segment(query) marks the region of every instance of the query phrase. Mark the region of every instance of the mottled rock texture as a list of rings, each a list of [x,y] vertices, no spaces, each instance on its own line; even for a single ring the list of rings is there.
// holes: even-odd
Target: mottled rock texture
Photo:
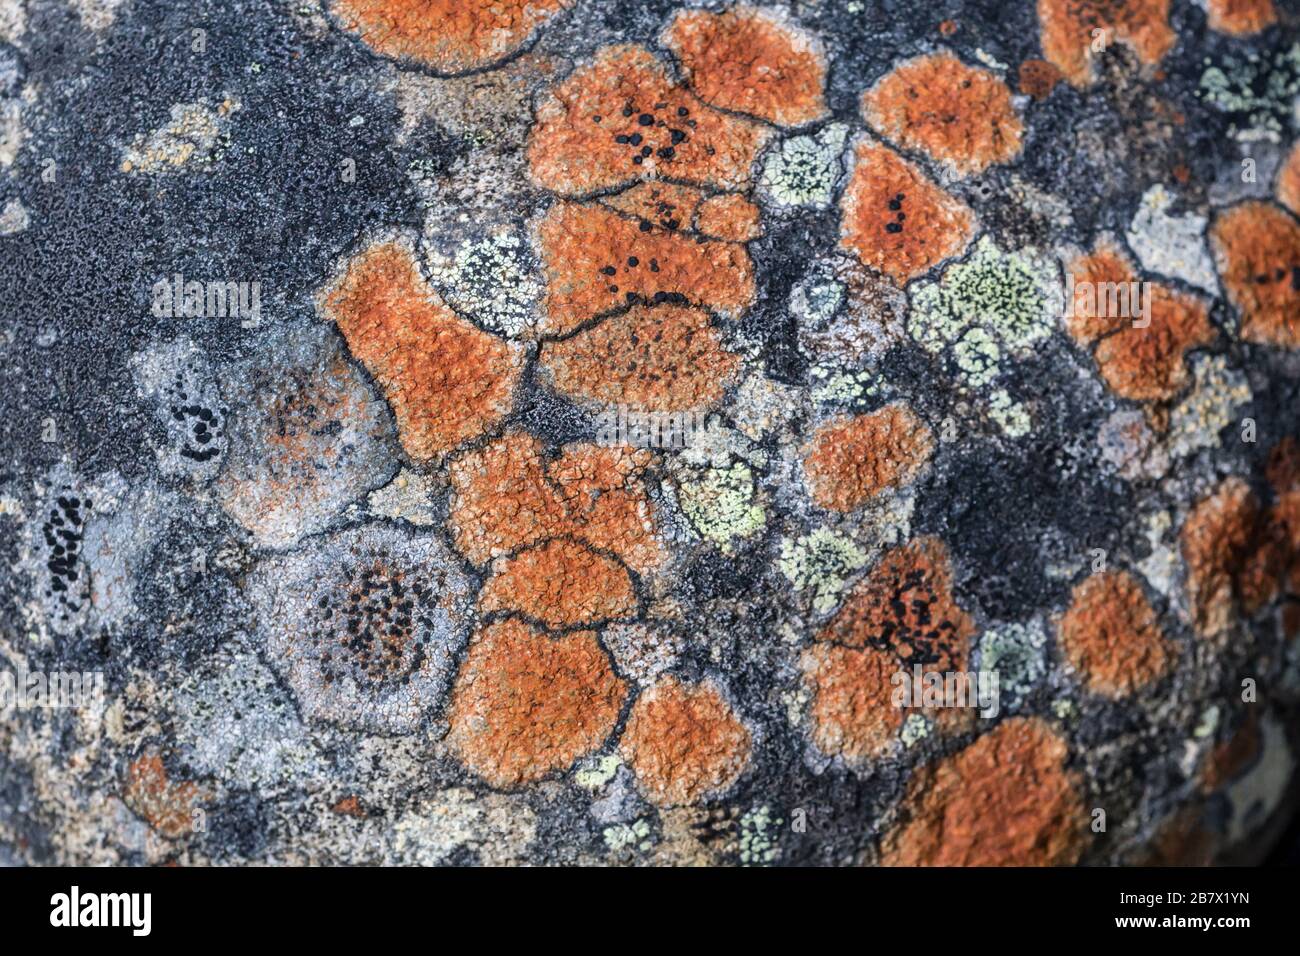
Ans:
[[[1047,865],[1258,861],[1294,811],[1300,657],[1300,10],[1291,0],[1025,0],[919,3],[878,0],[230,0],[0,1],[0,863],[110,863]],[[79,695],[58,675],[88,675]]]

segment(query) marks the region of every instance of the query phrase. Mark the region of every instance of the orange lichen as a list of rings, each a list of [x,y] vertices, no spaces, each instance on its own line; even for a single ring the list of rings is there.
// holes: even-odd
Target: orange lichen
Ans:
[[[1300,140],[1295,145],[1291,150],[1279,173],[1277,183],[1277,197],[1280,203],[1300,217]]]
[[[572,397],[663,412],[676,412],[715,406],[740,365],[740,358],[724,349],[717,331],[703,310],[670,304],[651,307],[638,305],[568,339],[544,345],[539,362],[551,375],[556,389]]]
[[[597,553],[585,545],[566,539],[553,539],[542,545],[526,550],[511,558],[501,559],[480,593],[480,611],[515,610],[552,628],[591,624],[599,621],[630,616],[636,612],[636,597],[628,571],[615,560]]]
[[[482,331],[453,312],[423,280],[409,251],[396,243],[384,243],[362,252],[349,263],[341,282],[324,297],[323,311],[336,322],[352,351],[378,381],[394,411],[403,448],[415,459],[431,460],[492,427],[510,411],[514,389],[523,368],[522,348]]]
[[[1284,211],[1268,203],[1252,201],[1234,207],[1221,215],[1211,229],[1211,237],[1221,277],[1231,300],[1242,313],[1241,338],[1256,343],[1294,348],[1300,346],[1300,224]]]
[[[941,261],[959,254],[970,242],[974,233],[974,216],[969,207],[931,182],[921,171],[888,148],[865,139],[856,146],[853,173],[842,200],[841,245],[856,255],[864,263],[903,284],[929,270]]]
[[[1018,74],[1018,84],[1020,91],[1039,101],[1046,99],[1063,77],[1060,71],[1049,62],[1039,59],[1028,59],[1021,64]]]
[[[1249,614],[1275,599],[1284,589],[1300,596],[1300,517],[1300,446],[1293,437],[1287,436],[1272,449],[1266,472],[1274,497],[1273,505],[1258,523],[1256,539],[1235,577],[1235,586],[1244,611]]]
[[[853,589],[842,608],[818,635],[817,640],[854,648],[873,647],[891,652],[901,664],[920,664],[936,671],[965,670],[974,623],[952,596],[952,574],[946,546],[937,538],[921,538],[887,552],[862,582]]]
[[[757,123],[711,109],[672,82],[662,64],[644,48],[624,45],[604,48],[590,65],[580,68],[554,88],[538,108],[527,149],[532,177],[542,187],[567,195],[584,195],[645,179],[665,177],[729,189],[748,189],[755,156],[772,134]]]
[[[1158,283],[1140,282],[1128,258],[1112,244],[1102,240],[1091,253],[1076,258],[1067,265],[1074,281],[1074,302],[1066,321],[1068,331],[1083,346],[1099,341],[1094,354],[1102,377],[1115,394],[1134,400],[1152,401],[1173,399],[1186,384],[1189,377],[1185,361],[1187,351],[1210,344],[1216,336],[1205,305],[1198,297],[1176,292]],[[1147,305],[1150,314],[1137,315]]]
[[[949,52],[914,58],[896,67],[863,96],[862,108],[865,119],[877,132],[905,148],[922,151],[960,174],[980,173],[992,164],[1005,162],[1019,153],[1024,127],[1012,103],[1010,89],[989,70],[968,66]]]
[[[604,206],[640,220],[644,220],[670,231],[685,230],[694,222],[697,210],[706,198],[705,193],[696,187],[664,182],[646,182],[636,184],[611,196],[601,197],[599,201]]]
[[[634,570],[645,571],[660,564],[664,556],[656,540],[649,501],[639,477],[648,460],[648,453],[619,447],[572,446],[557,461],[545,461],[539,441],[524,433],[511,432],[489,445],[456,458],[449,467],[453,496],[449,520],[459,549],[476,565],[552,537],[570,535],[598,549],[615,553]]]
[[[691,805],[727,789],[737,780],[749,762],[752,737],[716,686],[709,682],[689,686],[668,675],[642,694],[633,706],[620,746],[646,795],[659,806]]]
[[[881,755],[889,746],[908,713],[915,710],[932,715],[941,729],[949,732],[968,726],[974,711],[966,708],[914,708],[914,699],[895,702],[895,676],[901,671],[912,677],[915,665],[928,674],[965,671],[975,624],[951,595],[951,568],[945,546],[937,539],[923,538],[889,551],[853,591],[837,615],[815,636],[818,643],[804,653],[800,664],[813,695],[810,710],[812,740],[823,753],[859,760]],[[974,689],[963,684],[966,693]]]
[[[1277,14],[1272,0],[1208,0],[1208,24],[1212,30],[1235,36],[1244,36],[1258,33],[1277,22]]]
[[[849,648],[831,644],[817,644],[804,651],[800,664],[812,694],[810,709],[812,740],[822,753],[857,760],[879,756],[890,746],[908,711],[893,704],[893,678],[901,666],[892,655],[871,647]]]
[[[1089,86],[1094,79],[1093,59],[1115,42],[1123,42],[1136,53],[1140,62],[1148,66],[1156,65],[1178,40],[1168,22],[1169,0],[1038,0],[1038,14],[1042,30],[1041,42],[1045,58],[1057,67],[1074,86]]]
[[[1116,395],[1135,400],[1167,400],[1176,396],[1189,379],[1185,358],[1187,351],[1212,343],[1216,333],[1208,318],[1207,308],[1199,298],[1171,291],[1162,285],[1152,284],[1150,300],[1151,314],[1143,319],[1150,322],[1141,327],[1126,319],[1119,330],[1103,339],[1096,349],[1095,356],[1103,379]]]
[[[122,796],[124,802],[162,836],[173,840],[191,832],[195,824],[196,803],[205,797],[202,789],[191,781],[171,782],[160,756],[147,754],[129,764]]]
[[[1090,691],[1112,698],[1124,696],[1156,680],[1167,671],[1171,663],[1171,649],[1160,629],[1156,615],[1141,588],[1129,573],[1121,571],[1106,571],[1093,574],[1074,588],[1070,607],[1060,621],[1058,632],[1063,655]]]
[[[813,499],[820,507],[845,512],[853,510],[886,488],[897,488],[913,482],[933,454],[933,438],[930,430],[905,404],[895,403],[872,413],[833,421],[818,428],[805,450],[804,465]]]
[[[760,211],[757,206],[738,194],[724,194],[708,198],[699,206],[695,219],[696,229],[702,234],[716,238],[738,242],[748,241],[756,238],[761,234]]]
[[[353,794],[338,800],[331,808],[331,812],[339,815],[348,816],[358,819],[366,819],[369,815],[360,802],[359,798]]]
[[[571,5],[573,0],[334,0],[333,9],[347,30],[357,33],[368,46],[386,56],[413,61],[440,73],[456,73],[489,66],[521,48],[539,26],[560,10]]]
[[[1075,864],[1083,852],[1089,819],[1080,793],[1080,780],[1066,769],[1067,743],[1039,718],[1015,718],[1007,720],[959,753],[916,772],[903,805],[903,822],[886,836],[881,849],[884,865],[969,866],[1034,866]]]
[[[610,661],[592,632],[580,631],[557,637],[547,636],[512,618],[492,624],[473,638],[451,697],[448,742],[468,767],[494,787],[513,787],[568,768],[576,759],[597,749],[613,730],[626,694],[626,683],[615,675]]]
[[[546,306],[548,333],[565,334],[591,318],[631,302],[653,302],[672,298],[706,306],[736,318],[752,303],[755,293],[753,264],[743,244],[702,240],[678,233],[676,223],[663,228],[645,220],[631,219],[598,205],[562,203],[552,208],[537,228],[547,282]]]
[[[1245,482],[1238,478],[1228,478],[1210,495],[1196,505],[1186,519],[1181,532],[1181,549],[1187,568],[1187,587],[1194,625],[1201,636],[1215,636],[1227,630],[1231,622],[1236,594],[1236,578],[1247,560],[1259,515],[1258,501]]]
[[[677,56],[690,85],[704,101],[721,108],[757,116],[783,126],[794,126],[818,119],[827,114],[823,93],[826,69],[825,60],[810,35],[785,24],[767,12],[745,7],[736,7],[719,14],[702,11],[685,11],[678,14],[664,34],[664,42]]]
[[[1131,319],[1121,314],[1122,310],[1112,306],[1119,300],[1113,299],[1106,290],[1118,292],[1137,280],[1135,269],[1125,254],[1110,241],[1104,240],[1099,242],[1091,253],[1076,257],[1066,265],[1073,279],[1074,301],[1068,312],[1067,327],[1073,338],[1082,345],[1090,345],[1102,337],[1130,323]]]

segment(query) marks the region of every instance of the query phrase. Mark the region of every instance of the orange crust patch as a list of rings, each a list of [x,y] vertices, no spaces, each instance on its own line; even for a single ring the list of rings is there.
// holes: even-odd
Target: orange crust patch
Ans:
[[[922,151],[961,174],[979,173],[993,164],[1006,162],[1020,151],[1024,126],[1012,103],[1010,89],[988,70],[967,65],[949,52],[912,59],[894,68],[863,96],[863,117],[877,132],[905,148]]]
[[[1194,625],[1201,636],[1215,636],[1227,630],[1232,620],[1237,576],[1248,558],[1260,510],[1258,501],[1244,481],[1236,477],[1227,479],[1209,496],[1196,505],[1185,520],[1181,533],[1181,549],[1187,569],[1187,587]]]
[[[710,109],[689,93],[674,85],[661,63],[642,47],[626,45],[603,48],[590,65],[581,68],[555,87],[538,108],[527,149],[532,177],[540,186],[565,195],[583,195],[646,179],[666,177],[728,189],[748,189],[755,156],[772,134],[757,123]]]
[[[737,6],[720,14],[701,11],[680,12],[664,34],[664,43],[675,53],[693,90],[706,102],[724,109],[750,114],[783,126],[801,125],[827,115],[823,94],[826,70],[825,59],[808,33],[786,25],[764,11]]]
[[[740,776],[750,760],[751,736],[716,686],[707,681],[690,687],[668,675],[642,694],[633,706],[620,746],[646,795],[659,806],[690,805],[728,789]]]
[[[394,412],[402,445],[412,458],[427,462],[498,424],[509,412],[523,365],[522,347],[490,335],[455,314],[423,280],[409,251],[394,242],[372,247],[351,260],[340,283],[325,296],[324,312],[337,323],[352,352],[378,381]]]
[[[501,560],[480,594],[480,611],[515,610],[552,628],[592,624],[598,621],[630,616],[637,610],[636,597],[629,574],[617,561],[595,552],[585,545],[566,539],[553,539],[538,547],[528,549],[511,558]]]
[[[943,260],[960,254],[974,237],[974,216],[969,207],[931,182],[918,168],[884,146],[864,139],[856,147],[853,173],[842,200],[841,245],[856,255],[863,263],[903,284],[927,271]]]
[[[1073,865],[1081,856],[1085,845],[1087,816],[1077,776],[1066,770],[1067,742],[1039,718],[1011,718],[961,751],[917,772],[903,804],[904,822],[886,836],[882,846],[882,864],[908,866],[1022,866]]]
[[[975,623],[957,603],[951,592],[952,574],[946,546],[937,538],[921,538],[887,552],[862,582],[855,587],[841,609],[818,635],[817,640],[855,648],[872,647],[889,652],[906,665],[917,663],[938,671],[964,670]]]
[[[813,499],[820,507],[843,512],[852,511],[885,489],[901,487],[914,481],[933,454],[933,437],[929,428],[905,404],[895,403],[872,413],[834,421],[820,427],[805,450],[805,468]]]
[[[1046,99],[1063,77],[1059,69],[1047,61],[1039,59],[1029,59],[1022,63],[1018,72],[1018,85],[1021,92],[1030,96],[1039,101]]]
[[[812,740],[823,753],[857,759],[876,757],[887,750],[907,714],[917,709],[908,702],[895,706],[893,675],[918,665],[926,672],[965,672],[974,623],[951,594],[951,571],[946,549],[939,539],[923,538],[889,551],[853,591],[841,609],[816,637],[818,643],[804,652],[801,664],[813,696],[810,708]],[[973,712],[960,708],[919,708],[933,715],[941,730],[950,731],[968,726]]]
[[[541,779],[551,773],[569,768],[576,759],[599,748],[613,730],[626,694],[626,683],[615,675],[610,661],[592,632],[582,631],[551,638],[512,618],[490,625],[473,639],[451,696],[449,742],[466,766],[493,786],[506,788]]]
[[[1300,217],[1300,140],[1295,145],[1291,150],[1278,176],[1277,189],[1277,199],[1293,213]]]
[[[160,757],[156,755],[145,755],[129,764],[122,796],[124,802],[157,832],[168,839],[175,839],[190,833],[194,826],[195,803],[205,798],[202,789],[195,783],[189,781],[175,782],[170,780]]]
[[[1070,607],[1061,620],[1058,629],[1063,655],[1091,691],[1112,698],[1121,697],[1155,681],[1167,671],[1171,663],[1172,652],[1159,627],[1157,617],[1141,588],[1129,573],[1121,571],[1094,573],[1074,588]]]
[[[566,340],[544,344],[540,360],[559,391],[578,398],[664,412],[676,412],[716,406],[740,365],[739,357],[723,349],[717,330],[710,325],[708,314],[696,308],[666,304],[655,307],[636,306]]]
[[[1212,343],[1216,335],[1204,303],[1199,298],[1176,292],[1160,284],[1150,282],[1150,314],[1143,317],[1144,326],[1137,326],[1134,314],[1142,286],[1127,258],[1116,247],[1102,242],[1092,253],[1075,259],[1068,267],[1075,281],[1075,304],[1066,326],[1077,342],[1086,347],[1100,340],[1094,353],[1102,378],[1115,394],[1138,401],[1161,401],[1174,398],[1190,379],[1185,362],[1186,352]],[[1116,289],[1119,296],[1111,296],[1109,289]]]
[[[618,447],[572,446],[556,461],[545,460],[539,441],[525,433],[511,432],[489,445],[453,460],[449,468],[453,495],[449,519],[458,549],[477,565],[552,537],[570,535],[600,550],[616,553],[630,568],[642,572],[658,566],[665,558],[656,540],[649,501],[640,477],[650,457],[647,452]]]
[[[1038,12],[1041,28],[1041,43],[1045,58],[1059,69],[1075,87],[1086,87],[1095,80],[1093,42],[1104,37],[1105,46],[1121,41],[1133,49],[1141,63],[1148,66],[1156,65],[1175,45],[1177,37],[1168,24],[1169,0],[1038,0]]]
[[[1300,224],[1284,211],[1268,203],[1253,201],[1236,206],[1222,214],[1211,229],[1211,239],[1222,280],[1234,305],[1242,312],[1241,337],[1248,342],[1291,348],[1300,347]]]
[[[858,760],[879,756],[889,748],[908,711],[893,705],[893,677],[901,667],[892,655],[871,647],[851,648],[830,644],[817,644],[805,650],[801,661],[802,669],[813,695],[809,710],[812,741],[822,753]]]
[[[756,238],[761,234],[760,211],[757,206],[738,194],[724,194],[708,198],[700,205],[696,213],[695,224],[698,231],[707,236],[735,242],[745,242]]]
[[[440,73],[457,73],[489,66],[521,48],[538,27],[560,10],[571,5],[573,0],[334,0],[333,9],[345,28],[359,35],[365,44],[384,56],[415,62]]]
[[[1258,33],[1277,22],[1277,14],[1272,0],[1208,0],[1208,25],[1215,31],[1235,36],[1245,36]]]
[[[743,244],[700,240],[677,232],[677,225],[665,229],[645,220],[630,219],[599,205],[561,203],[551,209],[537,228],[547,281],[546,308],[548,319],[547,331],[556,335],[568,333],[586,320],[632,302],[655,302],[671,296],[709,307],[731,317],[738,317],[755,299],[754,266]]]

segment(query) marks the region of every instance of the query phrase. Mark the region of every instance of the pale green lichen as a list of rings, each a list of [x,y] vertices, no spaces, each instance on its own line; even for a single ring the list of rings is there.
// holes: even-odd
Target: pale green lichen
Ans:
[[[653,843],[649,840],[651,829],[649,822],[644,819],[640,819],[631,824],[618,824],[605,828],[602,834],[604,841],[609,850],[616,852],[633,846],[642,851],[648,851]]]
[[[743,865],[750,866],[771,864],[777,857],[776,833],[783,822],[781,818],[773,816],[769,806],[763,805],[749,810],[743,814],[740,823],[740,858]]]
[[[835,183],[841,172],[839,157],[843,149],[848,130],[847,125],[836,123],[828,126],[818,134],[789,137],[767,155],[760,178],[760,187],[775,205],[782,207],[813,206],[824,207],[832,201]]]
[[[932,352],[940,353],[962,341],[975,329],[985,334],[966,347],[969,353],[993,358],[991,370],[983,363],[974,363],[969,384],[977,387],[997,376],[1000,351],[1022,355],[1030,346],[1052,334],[1054,317],[1059,314],[1062,294],[1054,265],[1033,252],[1005,253],[987,235],[978,244],[968,260],[949,266],[939,282],[920,283],[911,294],[912,313],[907,328],[913,339]]]
[[[1023,404],[1013,399],[1005,389],[997,389],[989,395],[990,416],[999,426],[1005,434],[1012,438],[1022,437],[1030,431],[1032,419]]]
[[[587,790],[596,790],[602,787],[614,777],[621,765],[621,761],[617,756],[607,755],[594,758],[587,761],[575,771],[574,780],[577,785]]]
[[[514,231],[502,230],[484,239],[463,243],[450,258],[430,253],[430,279],[435,287],[455,310],[492,330],[510,336],[519,335],[533,319],[535,306],[542,293],[541,280],[524,266],[523,257],[528,246]]]
[[[913,713],[906,718],[900,730],[900,738],[905,747],[910,748],[930,735],[931,723],[923,714]]]
[[[983,633],[979,646],[981,671],[997,673],[1002,707],[1009,710],[1017,707],[1045,674],[1047,667],[1045,655],[1047,636],[1041,624],[1035,620],[1025,623],[1009,623],[991,627]]]
[[[696,478],[683,478],[678,485],[678,500],[686,517],[701,536],[728,551],[734,540],[749,537],[761,530],[766,522],[765,511],[755,500],[755,484],[751,468],[738,462],[724,468],[708,468]]]
[[[822,404],[851,405],[879,395],[883,388],[876,374],[863,370],[847,370],[824,365],[816,365],[810,371],[810,376],[813,380],[811,398],[815,403]]]
[[[915,341],[930,352],[945,357],[961,385],[974,391],[992,385],[1003,374],[1008,360],[1027,355],[1034,345],[1052,334],[1063,301],[1056,265],[1033,251],[1005,253],[988,237],[983,237],[967,260],[948,267],[938,282],[919,283],[912,293],[908,332]],[[1032,425],[1028,411],[1001,388],[990,394],[990,415],[1008,437],[1022,437]]]
[[[1268,56],[1255,53],[1227,56],[1216,66],[1207,57],[1198,95],[1220,111],[1232,115],[1228,134],[1241,141],[1267,141],[1280,142],[1290,119],[1294,101],[1300,94],[1300,42]]]
[[[795,540],[785,539],[781,542],[780,570],[799,592],[813,590],[813,608],[818,613],[826,613],[834,608],[849,577],[867,563],[868,555],[846,536],[825,528],[820,528]]]

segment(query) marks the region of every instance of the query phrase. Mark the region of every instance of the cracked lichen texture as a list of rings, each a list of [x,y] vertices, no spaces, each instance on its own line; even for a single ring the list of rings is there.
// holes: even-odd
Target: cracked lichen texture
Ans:
[[[1026,0],[932,10],[923,4],[598,0],[324,0],[287,4],[77,0],[68,5],[0,2],[0,671],[101,673],[104,696],[95,706],[0,710],[0,864],[1082,864],[1247,862],[1265,852],[1290,810],[1300,684],[1300,18],[1293,4],[1263,0]],[[996,707],[963,706],[961,673],[997,675]],[[920,673],[954,696],[898,695],[899,675]],[[158,309],[159,290],[183,289],[197,309]]]

